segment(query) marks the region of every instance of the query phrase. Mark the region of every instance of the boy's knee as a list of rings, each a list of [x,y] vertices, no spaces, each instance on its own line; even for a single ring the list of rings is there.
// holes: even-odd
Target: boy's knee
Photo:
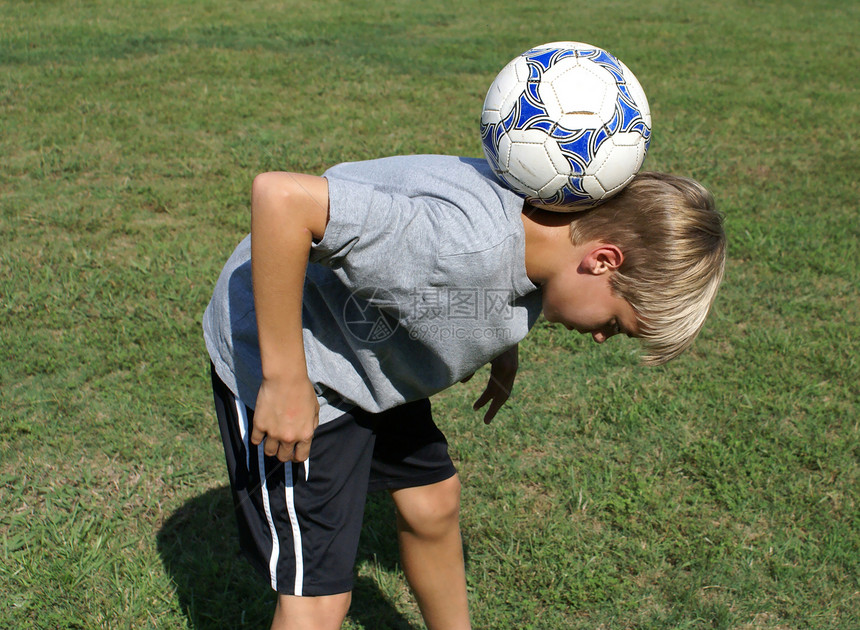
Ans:
[[[301,597],[279,594],[275,613],[271,627],[273,630],[335,630],[341,627],[349,608],[351,601],[351,591],[328,596],[310,597]]]
[[[397,507],[398,521],[401,529],[425,537],[434,537],[441,536],[449,532],[451,527],[459,528],[460,492],[461,487],[458,475],[431,485],[399,490],[392,493]]]

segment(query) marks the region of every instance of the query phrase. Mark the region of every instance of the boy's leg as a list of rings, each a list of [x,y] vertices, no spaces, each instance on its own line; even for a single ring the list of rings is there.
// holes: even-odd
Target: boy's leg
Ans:
[[[370,486],[371,490],[388,489],[395,502],[402,564],[429,630],[458,630],[469,627],[464,564],[459,527],[460,485],[443,433],[434,425],[429,399],[407,404],[380,415],[376,435]]]
[[[457,630],[470,628],[463,553],[459,525],[460,487],[459,479],[456,475],[446,480],[429,485],[395,490],[391,492],[397,508],[398,537],[403,568],[429,630]]]
[[[262,445],[256,446],[248,441],[253,425],[253,412],[232,394],[213,371],[213,388],[216,411],[222,436],[239,529],[240,546],[250,561],[279,594],[272,628],[339,628],[347,612],[353,580],[353,566],[360,532],[374,445],[373,429],[348,413],[318,428],[308,461],[303,464],[285,464],[264,455]]]
[[[311,597],[301,597],[279,594],[276,610],[272,623],[271,630],[338,630],[342,625],[348,611],[352,594],[348,592],[329,596]]]

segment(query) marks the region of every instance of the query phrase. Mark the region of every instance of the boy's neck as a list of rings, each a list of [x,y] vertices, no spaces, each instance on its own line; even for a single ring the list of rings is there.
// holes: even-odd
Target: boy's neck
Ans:
[[[578,249],[570,242],[569,227],[572,218],[569,213],[558,213],[538,209],[526,204],[521,215],[525,233],[525,263],[527,275],[534,284],[541,285],[558,272],[561,268],[578,262]]]

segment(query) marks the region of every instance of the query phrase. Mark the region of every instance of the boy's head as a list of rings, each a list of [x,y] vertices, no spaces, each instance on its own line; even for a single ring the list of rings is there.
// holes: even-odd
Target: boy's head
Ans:
[[[610,285],[614,294],[630,303],[638,319],[638,336],[642,338],[648,352],[644,362],[654,365],[663,363],[682,353],[693,341],[703,325],[723,276],[726,254],[726,239],[721,215],[716,211],[712,195],[697,182],[683,177],[653,172],[644,172],[637,175],[622,192],[591,210],[575,215],[570,224],[570,239],[575,246],[592,241],[614,244],[623,252],[623,261],[611,276]]]

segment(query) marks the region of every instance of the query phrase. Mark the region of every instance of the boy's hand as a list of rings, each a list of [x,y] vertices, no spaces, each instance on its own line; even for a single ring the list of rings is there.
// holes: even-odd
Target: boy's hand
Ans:
[[[281,380],[264,380],[259,391],[254,415],[251,442],[256,445],[264,442],[264,453],[268,456],[275,456],[281,461],[303,462],[308,458],[313,434],[319,422],[319,406],[313,386],[305,377],[294,382]]]
[[[510,397],[518,368],[518,344],[511,348],[491,361],[491,369],[489,381],[487,387],[474,404],[473,409],[478,410],[488,402],[491,402],[484,416],[484,423],[489,424],[506,401]]]

